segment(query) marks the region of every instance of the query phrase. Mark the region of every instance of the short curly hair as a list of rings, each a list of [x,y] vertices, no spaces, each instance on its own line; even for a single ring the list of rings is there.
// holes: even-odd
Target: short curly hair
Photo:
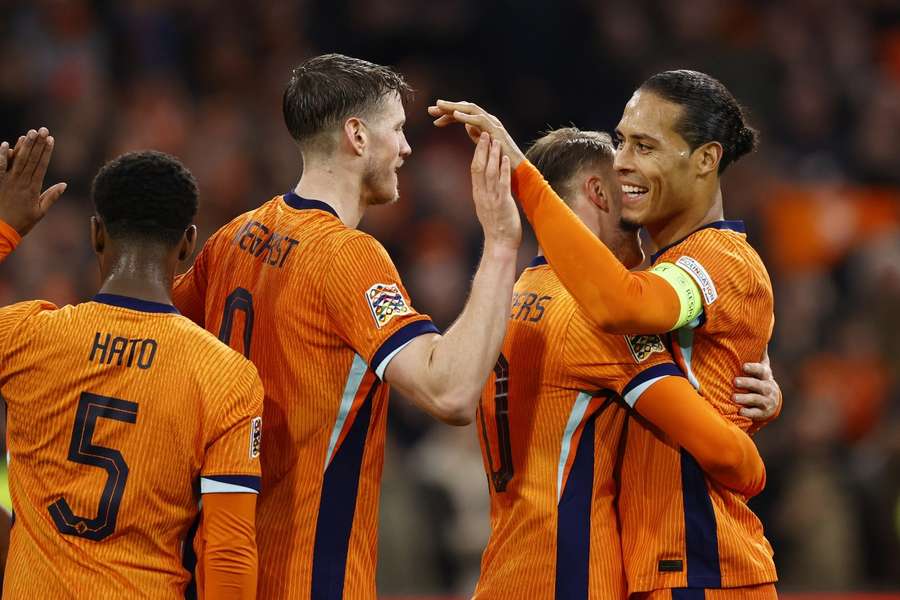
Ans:
[[[114,239],[130,239],[159,242],[171,246],[176,245],[193,221],[198,209],[198,189],[195,179],[188,169],[175,157],[158,151],[143,151],[126,153],[106,163],[99,171],[93,181],[91,194],[96,212],[102,220],[110,237]]]

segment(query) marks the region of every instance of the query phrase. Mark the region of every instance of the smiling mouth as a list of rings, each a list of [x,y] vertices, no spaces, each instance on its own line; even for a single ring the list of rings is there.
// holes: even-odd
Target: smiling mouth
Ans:
[[[643,199],[649,190],[649,188],[627,184],[622,184],[622,190],[630,204]]]

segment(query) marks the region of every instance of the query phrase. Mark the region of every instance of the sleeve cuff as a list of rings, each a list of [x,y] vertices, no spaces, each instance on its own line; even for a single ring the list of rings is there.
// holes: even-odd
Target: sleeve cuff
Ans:
[[[379,349],[375,353],[371,363],[374,367],[375,372],[378,377],[383,380],[384,372],[390,361],[409,343],[414,339],[419,336],[431,333],[441,333],[431,320],[418,320],[399,329],[383,342]]]
[[[684,377],[684,373],[672,362],[654,365],[637,374],[624,388],[622,392],[622,397],[629,406],[633,409],[640,396],[655,383],[664,378],[670,376],[677,376]]]
[[[216,493],[251,493],[258,494],[261,487],[261,477],[248,475],[216,475],[214,476],[201,476],[201,494]]]
[[[18,245],[23,237],[10,225],[4,221],[0,219],[0,237],[7,241],[13,250]]]

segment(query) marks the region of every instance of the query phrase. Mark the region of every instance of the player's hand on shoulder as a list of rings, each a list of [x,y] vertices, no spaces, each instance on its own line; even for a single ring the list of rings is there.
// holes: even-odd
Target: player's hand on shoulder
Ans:
[[[487,133],[482,133],[477,144],[471,165],[472,188],[477,216],[484,230],[486,248],[505,248],[517,250],[522,240],[522,228],[519,213],[511,193],[511,169],[509,157],[501,155],[500,142],[491,139]]]
[[[7,142],[0,143],[0,218],[23,236],[40,221],[52,205],[62,195],[66,188],[66,183],[57,183],[41,193],[41,190],[53,150],[55,141],[47,129],[42,127],[38,130],[31,130],[25,135],[20,137],[15,147],[11,150]]]
[[[438,127],[443,127],[455,123],[463,123],[469,136],[477,145],[481,133],[485,132],[489,134],[491,138],[500,142],[502,146],[503,153],[509,156],[512,169],[516,168],[525,158],[524,154],[518,147],[499,119],[472,102],[451,102],[443,100],[437,100],[435,105],[429,106],[428,113],[435,118],[434,125]]]
[[[743,370],[747,377],[737,377],[734,384],[740,391],[734,395],[734,401],[742,406],[740,414],[756,422],[763,422],[771,420],[780,413],[782,402],[782,393],[779,385],[773,376],[767,349],[761,362],[744,364]]]

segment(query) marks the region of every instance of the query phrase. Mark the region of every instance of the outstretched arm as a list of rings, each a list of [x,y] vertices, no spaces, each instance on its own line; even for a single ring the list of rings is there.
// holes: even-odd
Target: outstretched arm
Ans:
[[[710,404],[700,397],[685,378],[678,376],[668,376],[658,380],[637,398],[629,398],[629,393],[625,394],[626,401],[641,415],[659,428],[694,457],[709,476],[723,485],[749,497],[758,494],[765,486],[766,477],[764,464],[754,444],[748,435],[720,415]]]
[[[644,334],[660,333],[676,329],[696,318],[702,311],[701,295],[697,286],[687,273],[675,265],[664,264],[648,272],[629,272],[614,255],[578,218],[544,179],[540,172],[529,162],[497,118],[472,103],[439,101],[428,109],[435,119],[435,125],[441,127],[454,123],[464,123],[470,137],[486,132],[501,143],[513,166],[512,189],[534,229],[540,245],[552,267],[565,286],[594,322],[606,331],[617,333]]]
[[[467,424],[474,418],[475,408],[485,382],[497,360],[506,330],[510,301],[515,278],[517,250],[521,240],[521,226],[516,208],[510,197],[510,173],[509,160],[501,157],[499,144],[490,142],[486,134],[480,139],[472,164],[473,195],[485,235],[484,251],[466,305],[456,322],[442,335],[420,336],[403,348],[387,367],[384,378],[420,407],[443,421],[453,424]]]

